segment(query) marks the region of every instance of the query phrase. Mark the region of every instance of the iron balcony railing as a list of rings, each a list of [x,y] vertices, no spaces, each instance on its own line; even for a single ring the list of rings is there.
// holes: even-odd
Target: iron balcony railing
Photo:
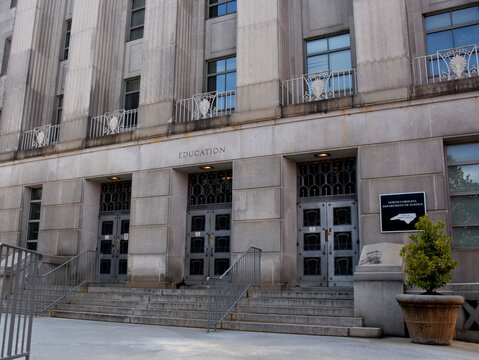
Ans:
[[[98,116],[91,118],[88,135],[91,138],[100,137],[132,131],[137,128],[138,120],[138,109],[126,110],[118,110]]]
[[[3,331],[1,342],[1,347],[0,360],[6,360],[24,358],[29,360],[33,320],[35,313],[35,304],[37,292],[37,276],[42,258],[40,253],[0,243],[0,298],[1,318],[0,325]]]
[[[176,123],[180,123],[189,122],[197,120],[216,117],[230,114],[234,112],[236,103],[236,91],[217,92],[215,91],[206,93],[194,95],[193,97],[177,101],[176,105],[175,120]]]
[[[60,129],[60,125],[45,125],[43,126],[37,127],[32,130],[24,131],[22,137],[21,150],[28,150],[53,145],[58,143]]]
[[[219,277],[214,276],[207,278],[208,292],[208,331],[214,327],[215,331],[229,313],[251,286],[260,286],[261,276],[261,261],[262,249],[251,247],[246,251]]]
[[[305,74],[300,77],[290,80],[282,81],[281,92],[282,105],[284,106],[322,100],[354,95],[357,87],[356,82],[355,68],[339,71],[328,71]]]
[[[477,45],[471,45],[456,48],[440,50],[433,54],[423,56],[414,58],[412,63],[413,68],[414,84],[419,85],[441,82],[464,78],[469,78],[474,76],[478,76],[478,70],[479,58]]]
[[[75,256],[66,262],[43,275],[38,276],[38,284],[37,313],[40,313],[48,309],[66,297],[71,293],[82,286],[95,281],[97,274],[96,269],[98,261],[98,255],[96,251],[90,250],[86,250]]]

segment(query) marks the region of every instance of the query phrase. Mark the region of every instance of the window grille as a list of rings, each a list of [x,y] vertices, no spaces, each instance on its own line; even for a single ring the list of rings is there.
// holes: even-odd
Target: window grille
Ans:
[[[100,204],[100,212],[119,211],[130,211],[131,193],[131,182],[127,181],[128,182],[116,182],[104,183],[101,185]]]
[[[231,169],[226,171],[210,172],[191,174],[189,176],[189,205],[204,205],[213,204],[232,203],[232,173]]]
[[[331,160],[306,163],[300,163],[298,166],[298,196],[302,198],[327,196],[346,195],[352,195],[356,194],[356,168],[355,159],[339,159],[337,160]]]

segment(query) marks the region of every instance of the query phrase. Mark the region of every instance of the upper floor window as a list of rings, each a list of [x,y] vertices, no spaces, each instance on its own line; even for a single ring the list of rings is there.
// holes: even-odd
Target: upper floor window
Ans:
[[[17,5],[17,0],[11,0],[10,7],[11,8],[15,8]]]
[[[129,34],[129,41],[135,40],[139,39],[143,37],[144,30],[145,8],[145,0],[132,0],[131,3],[130,21]]]
[[[216,107],[217,111],[230,110],[235,108],[236,71],[236,56],[224,59],[218,60],[208,62],[207,87],[208,92],[216,91],[218,94],[216,101]]]
[[[440,50],[456,48],[470,45],[479,44],[479,5],[472,7],[451,11],[425,17],[425,24],[427,48],[428,54],[434,54]]]
[[[27,230],[26,247],[27,249],[37,251],[38,236],[39,230],[40,216],[42,193],[42,188],[37,188],[35,189],[31,189],[28,220]]]
[[[337,71],[346,70],[351,68],[351,57],[350,34],[342,34],[309,41],[306,42],[306,65],[308,74],[317,72],[330,71]]]
[[[446,148],[451,215],[453,242],[454,247],[479,247],[479,143],[452,145]]]
[[[209,6],[208,4],[209,10],[209,18],[212,18],[228,14],[235,13],[236,13],[237,9],[237,1],[235,0],[209,0]]]
[[[63,95],[58,95],[60,96],[57,96],[56,112],[55,116],[54,125],[56,125],[60,124],[62,115],[63,105]]]
[[[125,111],[124,115],[123,124],[124,129],[131,129],[136,128],[138,121],[138,111],[140,95],[140,77],[125,80],[124,106]]]
[[[7,74],[8,65],[10,54],[11,44],[11,40],[12,39],[8,38],[6,40],[5,38],[4,50],[3,54],[1,71],[0,75],[2,76]]]
[[[72,20],[70,19],[66,21],[65,28],[65,36],[64,45],[63,49],[62,60],[68,60],[70,41],[71,30]]]

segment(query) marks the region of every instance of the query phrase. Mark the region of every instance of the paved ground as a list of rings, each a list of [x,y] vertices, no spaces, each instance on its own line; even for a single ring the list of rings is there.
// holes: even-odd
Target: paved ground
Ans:
[[[51,318],[36,318],[34,322],[31,360],[82,360],[87,359],[108,360],[211,359],[309,359],[330,360],[395,359],[474,360],[479,359],[479,344],[460,342],[454,342],[452,346],[432,346],[411,344],[409,339],[397,338],[369,339],[328,337],[225,331],[210,333],[200,329],[109,323]]]

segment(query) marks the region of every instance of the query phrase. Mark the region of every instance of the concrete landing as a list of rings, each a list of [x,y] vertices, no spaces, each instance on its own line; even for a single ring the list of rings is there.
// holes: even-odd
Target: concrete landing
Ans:
[[[401,338],[393,338],[371,339],[298,335],[228,331],[221,331],[209,333],[202,329],[125,324],[41,317],[34,319],[31,360],[120,360],[197,359],[272,359],[276,360],[285,359],[358,360],[384,359],[399,360],[407,359],[462,360],[477,360],[479,356],[479,344],[460,342],[453,342],[453,346],[432,346],[411,344],[409,339]]]

